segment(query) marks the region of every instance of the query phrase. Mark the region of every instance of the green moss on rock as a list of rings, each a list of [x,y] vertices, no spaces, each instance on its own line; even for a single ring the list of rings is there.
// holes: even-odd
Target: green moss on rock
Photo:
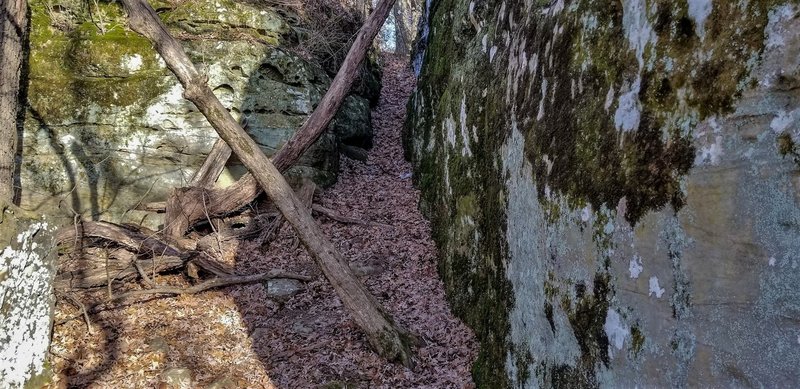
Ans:
[[[645,337],[641,330],[638,326],[633,326],[631,329],[631,351],[634,357],[638,357],[639,354],[642,350],[644,346],[645,341]]]
[[[243,36],[258,40],[276,46],[280,43],[284,36],[292,30],[290,24],[276,12],[272,9],[265,7],[256,7],[232,0],[217,0],[211,1],[175,2],[169,7],[165,7],[161,17],[166,24],[174,29],[186,32],[195,35],[210,34],[219,39],[227,40],[242,39]]]
[[[76,212],[90,214],[93,218],[116,217],[139,201],[152,201],[165,198],[170,188],[184,185],[217,137],[205,118],[182,95],[182,88],[148,40],[128,29],[125,14],[118,2],[48,1],[31,1],[31,48],[27,110],[22,157],[23,203],[32,207],[40,207],[56,214],[56,203],[66,199]],[[199,70],[208,76],[211,89],[235,117],[246,119],[246,129],[266,154],[271,155],[296,131],[314,109],[331,81],[317,59],[306,60],[289,50],[293,34],[289,22],[270,5],[227,0],[221,1],[165,1],[151,2]],[[319,185],[333,184],[339,167],[336,135],[325,135],[302,157],[293,173],[314,178]],[[358,136],[367,141],[371,132],[367,101],[354,95],[340,115],[360,125]],[[237,161],[233,161],[223,180],[236,179]]]

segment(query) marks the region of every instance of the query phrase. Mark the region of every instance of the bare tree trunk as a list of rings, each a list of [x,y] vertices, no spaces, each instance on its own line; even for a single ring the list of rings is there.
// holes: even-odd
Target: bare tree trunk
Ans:
[[[47,381],[47,368],[46,359],[50,338],[54,302],[52,285],[55,274],[52,227],[35,215],[13,206],[15,189],[14,184],[17,149],[17,136],[20,93],[20,78],[24,60],[28,26],[27,0],[1,0],[0,5],[0,281],[0,371],[0,388],[42,387]]]
[[[315,142],[326,129],[340,107],[358,74],[359,66],[363,61],[374,39],[391,10],[395,0],[382,0],[360,29],[350,50],[329,89],[307,121],[277,153],[273,158],[273,163],[280,172],[290,168],[304,152]],[[182,234],[193,224],[206,218],[215,218],[238,210],[255,200],[261,192],[258,183],[250,172],[228,188],[206,190],[207,203],[204,209],[173,201],[173,208],[167,210],[166,222],[173,226],[170,232]],[[225,154],[227,146],[215,144],[200,173],[194,177],[205,177],[205,183],[214,181],[222,170],[219,164],[219,156],[230,155],[230,150]],[[190,194],[199,192],[197,188],[178,189],[184,198],[193,198]],[[216,172],[217,176],[208,175],[208,171]],[[204,185],[193,182],[193,186],[208,186]],[[215,162],[209,163],[212,158]],[[190,208],[194,210],[187,213]]]
[[[395,53],[407,56],[411,54],[413,42],[416,36],[417,25],[419,21],[422,6],[419,0],[397,0],[397,4],[393,7],[393,13],[395,20]]]
[[[392,13],[395,23],[395,47],[394,54],[405,54],[409,51],[410,45],[407,39],[409,35],[408,28],[406,25],[402,10],[402,1],[399,1],[393,8]]]
[[[396,325],[391,317],[379,304],[352,272],[346,260],[326,237],[313,219],[309,210],[295,194],[278,170],[219,101],[207,85],[207,79],[198,72],[185,53],[182,47],[169,33],[153,9],[143,0],[122,0],[129,15],[131,28],[151,40],[169,67],[184,87],[184,97],[193,102],[209,121],[218,133],[248,169],[286,219],[294,228],[302,241],[335,289],[358,326],[365,332],[371,345],[384,357],[390,360],[398,360],[406,366],[412,366],[412,355],[408,344],[409,338],[407,333]],[[325,109],[335,108],[330,99],[319,105]],[[393,0],[383,0],[390,5]]]
[[[11,202],[14,194],[14,177],[17,140],[17,129],[18,101],[20,86],[20,73],[23,62],[23,50],[27,32],[27,0],[3,0],[0,6],[0,57],[0,141],[0,184],[0,198]]]

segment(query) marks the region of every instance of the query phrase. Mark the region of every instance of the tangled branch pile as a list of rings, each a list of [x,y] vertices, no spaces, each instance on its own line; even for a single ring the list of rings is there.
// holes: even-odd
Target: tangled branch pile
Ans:
[[[109,286],[109,298],[105,304],[144,294],[180,294],[197,293],[211,288],[239,283],[256,282],[278,277],[308,280],[303,276],[275,270],[263,274],[242,276],[232,274],[221,265],[226,254],[222,241],[254,236],[263,244],[269,243],[284,220],[289,222],[337,292],[356,323],[366,334],[372,346],[387,359],[400,361],[407,366],[413,365],[410,347],[416,337],[399,327],[354,275],[346,260],[323,234],[311,215],[314,186],[306,181],[294,192],[280,172],[290,167],[327,127],[353,83],[371,42],[388,14],[394,0],[384,0],[364,23],[330,88],[308,120],[270,162],[264,154],[209,89],[206,78],[191,63],[180,45],[169,33],[153,9],[144,0],[123,0],[129,15],[131,28],[149,39],[183,86],[185,98],[193,102],[209,121],[220,136],[203,165],[194,176],[191,187],[175,189],[167,202],[143,206],[147,211],[166,212],[164,227],[161,231],[152,231],[136,225],[120,225],[103,222],[79,222],[59,235],[62,247],[81,258],[88,253],[100,254],[102,263],[92,269],[82,268],[61,275],[57,283],[63,294],[68,288]],[[230,187],[216,190],[213,186],[233,151],[251,173]],[[179,288],[156,285],[148,274],[181,270],[200,283],[188,288]],[[140,279],[149,289],[112,296],[110,286],[115,280]],[[271,200],[261,207],[251,205],[264,190]],[[316,210],[336,220],[350,220],[318,206]]]

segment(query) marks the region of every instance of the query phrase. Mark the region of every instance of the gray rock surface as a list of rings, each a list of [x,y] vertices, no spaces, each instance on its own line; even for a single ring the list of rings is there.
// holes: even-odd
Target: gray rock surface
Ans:
[[[159,382],[170,389],[188,389],[192,387],[193,383],[192,371],[186,368],[176,367],[175,368],[171,368],[164,371],[159,375]]]
[[[301,282],[297,280],[291,279],[276,278],[268,281],[267,284],[267,293],[270,297],[277,298],[282,298],[284,299],[292,296],[298,293],[303,287]]]
[[[739,2],[627,0],[616,3],[585,1],[522,2],[439,0],[432,5],[427,48],[406,131],[406,148],[416,167],[415,176],[442,255],[440,267],[454,310],[472,327],[483,344],[473,372],[479,387],[692,387],[793,386],[800,382],[800,271],[800,165],[778,153],[777,137],[800,139],[800,10],[796,2],[762,1]]]

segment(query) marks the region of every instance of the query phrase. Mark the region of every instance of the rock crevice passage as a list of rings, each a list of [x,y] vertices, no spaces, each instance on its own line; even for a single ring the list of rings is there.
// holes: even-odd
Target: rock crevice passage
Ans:
[[[295,233],[285,225],[266,251],[251,241],[228,241],[217,243],[236,253],[230,265],[235,274],[255,274],[278,268],[314,277],[306,284],[272,281],[247,285],[239,285],[195,295],[154,299],[92,314],[92,326],[104,331],[87,334],[85,322],[74,320],[55,327],[53,363],[59,379],[73,385],[140,387],[154,384],[173,368],[188,368],[194,384],[200,386],[228,380],[244,387],[313,387],[336,384],[358,387],[414,387],[459,388],[471,385],[470,372],[476,346],[469,330],[449,312],[436,270],[437,262],[428,224],[417,210],[418,192],[412,187],[409,164],[404,160],[399,138],[407,99],[415,82],[405,58],[386,56],[382,97],[372,116],[376,141],[365,162],[343,159],[339,183],[315,197],[315,215],[325,233],[350,263],[354,272],[400,325],[421,336],[424,344],[417,349],[416,367],[413,371],[396,364],[389,364],[371,349],[366,338],[352,322],[335,293],[309,255],[297,245]],[[67,299],[59,301],[57,322],[79,312]],[[105,287],[79,296],[86,304],[107,298]],[[158,275],[152,280],[161,285],[186,283],[180,276]]]

